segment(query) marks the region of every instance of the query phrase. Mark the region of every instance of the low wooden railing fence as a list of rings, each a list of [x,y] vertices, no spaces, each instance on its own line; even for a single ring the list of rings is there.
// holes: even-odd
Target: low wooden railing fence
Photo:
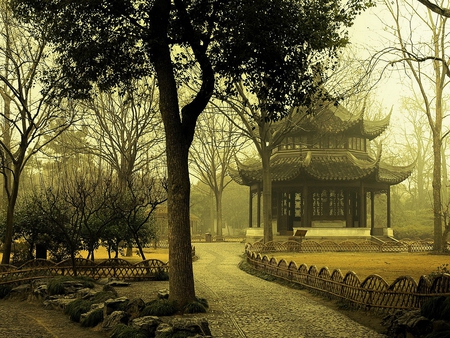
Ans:
[[[123,259],[109,259],[98,263],[82,258],[76,258],[76,275],[90,277],[95,279],[106,278],[117,278],[123,280],[153,280],[159,278],[163,272],[168,274],[169,264],[156,259],[149,259],[133,264]],[[65,276],[74,276],[75,272],[73,268],[71,260],[67,260],[57,263],[49,260],[39,259],[34,259],[18,267],[11,265],[0,265],[0,285],[13,284],[18,284],[29,281],[46,277]]]
[[[279,261],[275,258],[253,251],[252,245],[246,247],[247,263],[257,270],[299,285],[324,295],[329,296],[349,302],[359,308],[389,312],[402,309],[418,309],[428,298],[439,296],[450,296],[450,274],[440,274],[431,281],[427,276],[422,276],[418,283],[411,277],[407,276],[398,277],[390,286],[380,275],[370,275],[361,282],[357,275],[351,271],[343,275],[339,269],[330,272],[328,268],[324,267],[319,270],[314,265],[309,267],[305,264],[298,266],[296,262],[288,262],[283,259]]]

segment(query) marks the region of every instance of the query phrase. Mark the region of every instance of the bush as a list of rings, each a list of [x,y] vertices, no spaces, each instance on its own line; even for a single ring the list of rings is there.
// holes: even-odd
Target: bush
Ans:
[[[4,285],[0,286],[0,299],[2,299],[9,295],[10,292],[12,288],[10,285]]]
[[[143,333],[139,331],[139,330],[124,324],[120,324],[116,326],[115,326],[112,332],[110,337],[113,338],[147,338],[146,334]]]
[[[65,281],[69,280],[69,278],[65,277],[58,277],[51,279],[47,285],[47,291],[49,295],[56,295],[63,294],[65,293],[65,289],[63,283]]]
[[[85,300],[81,299],[77,299],[67,305],[64,311],[65,314],[69,315],[70,319],[75,322],[80,322],[81,313],[82,314],[87,312],[90,310],[92,302]]]
[[[437,267],[437,269],[433,272],[431,272],[428,276],[428,278],[432,281],[434,281],[435,278],[445,273],[449,274],[450,272],[449,268],[448,270],[448,265],[450,264],[442,264],[442,265]]]
[[[94,327],[96,326],[103,321],[104,317],[104,312],[102,308],[100,308],[93,311],[82,321],[81,322],[81,326],[86,327]]]
[[[169,280],[169,274],[165,271],[161,269],[159,269],[155,277],[155,280],[160,281],[165,281]]]
[[[438,319],[450,320],[450,297],[440,296],[431,298],[424,302],[421,308],[421,315],[429,319],[433,319],[440,320]]]
[[[195,302],[188,303],[184,308],[184,312],[187,313],[205,313],[207,310],[205,306],[201,303],[197,301],[193,301]]]
[[[146,306],[143,310],[141,314],[141,316],[169,316],[174,315],[177,311],[177,307],[175,302],[172,302],[165,299],[157,299],[146,304]]]

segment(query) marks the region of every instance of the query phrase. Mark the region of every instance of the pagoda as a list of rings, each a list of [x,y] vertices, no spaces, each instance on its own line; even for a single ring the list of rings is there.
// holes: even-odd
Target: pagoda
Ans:
[[[291,236],[298,230],[306,230],[306,237],[317,238],[339,237],[344,238],[369,238],[373,236],[393,236],[390,214],[390,187],[404,181],[412,172],[413,164],[406,166],[394,166],[381,162],[381,147],[374,152],[370,151],[370,142],[382,134],[390,123],[390,114],[383,119],[369,121],[364,118],[364,112],[352,114],[340,104],[324,103],[314,109],[315,114],[303,115],[271,154],[272,206],[272,224],[274,236],[278,235]],[[247,237],[259,238],[264,236],[261,226],[261,206],[263,173],[261,163],[245,164],[237,162],[237,168],[229,171],[232,177],[237,183],[250,187],[249,226]],[[385,194],[386,198],[381,203],[383,219],[375,219],[375,206],[380,207],[380,203],[375,203],[375,196]]]

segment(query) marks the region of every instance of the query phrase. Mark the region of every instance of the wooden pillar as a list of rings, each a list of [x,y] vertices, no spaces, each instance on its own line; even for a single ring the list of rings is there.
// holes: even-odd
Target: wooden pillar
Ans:
[[[261,224],[261,188],[259,184],[258,183],[257,192],[257,227],[260,228]]]
[[[308,187],[304,184],[302,191],[302,200],[303,200],[301,220],[301,226],[304,227],[308,227],[310,226],[309,215],[309,205],[310,203],[309,198]]]
[[[367,227],[366,226],[366,197],[364,189],[363,183],[361,182],[359,194],[359,222],[358,227],[363,228]]]
[[[391,228],[391,200],[390,189],[390,185],[387,190],[387,228]]]
[[[251,187],[249,187],[249,220],[249,228],[252,228],[253,220],[252,214],[253,212],[253,195]]]
[[[373,191],[370,192],[371,200],[371,235],[374,235],[375,216],[375,212],[374,209],[375,205],[374,201],[375,195]]]

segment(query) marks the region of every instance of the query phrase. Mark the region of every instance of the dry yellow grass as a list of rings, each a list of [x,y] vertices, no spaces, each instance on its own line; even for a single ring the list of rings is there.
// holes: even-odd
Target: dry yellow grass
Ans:
[[[444,264],[450,264],[450,256],[446,255],[439,255],[427,253],[361,253],[339,252],[313,253],[292,253],[281,252],[268,254],[267,256],[274,257],[278,260],[285,259],[288,263],[292,261],[296,262],[298,266],[305,264],[309,267],[313,265],[319,270],[323,267],[328,267],[331,273],[335,269],[340,269],[344,276],[349,270],[355,272],[362,282],[370,274],[377,274],[384,278],[386,282],[391,283],[397,278],[401,276],[410,276],[418,281],[421,276],[436,272],[438,267],[440,267]]]
[[[160,260],[164,263],[168,261],[169,254],[168,249],[162,248],[155,249],[149,248],[144,248],[145,259],[156,259]],[[103,260],[108,259],[108,254],[106,248],[101,247],[95,251],[94,256],[96,261],[100,261]],[[137,250],[135,247],[133,250],[133,255],[129,257],[120,255],[118,258],[126,260],[132,263],[136,263],[143,260],[142,258],[136,254]],[[87,256],[87,252],[83,251],[79,254],[86,259]],[[112,257],[114,257],[114,253],[112,253]]]

